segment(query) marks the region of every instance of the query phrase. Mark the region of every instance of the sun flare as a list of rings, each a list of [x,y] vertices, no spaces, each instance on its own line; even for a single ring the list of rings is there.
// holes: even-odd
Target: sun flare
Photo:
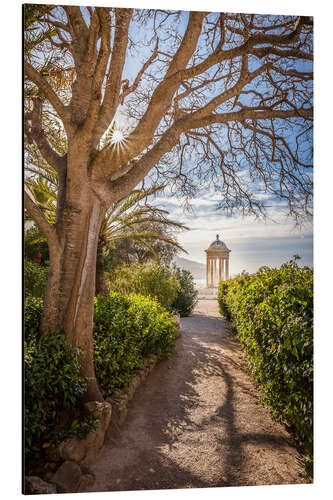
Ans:
[[[114,144],[120,144],[125,142],[127,140],[123,131],[119,129],[117,129],[113,131],[111,143]]]

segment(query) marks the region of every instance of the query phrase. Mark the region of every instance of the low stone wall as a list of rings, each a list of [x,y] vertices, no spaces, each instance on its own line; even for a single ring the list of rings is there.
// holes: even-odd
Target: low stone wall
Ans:
[[[24,494],[31,494],[56,493],[74,493],[83,491],[86,487],[94,482],[94,477],[89,472],[88,465],[92,463],[97,457],[104,443],[105,435],[110,424],[112,408],[110,403],[93,401],[84,405],[86,413],[99,420],[95,430],[88,435],[86,439],[70,438],[65,440],[54,450],[48,452],[48,458],[53,469],[55,465],[56,471],[47,472],[44,479],[34,476],[25,477]],[[60,467],[57,466],[61,463]]]
[[[198,299],[201,300],[217,300],[218,294],[218,288],[216,287],[212,287],[210,288],[202,288],[198,289]]]
[[[128,403],[132,400],[136,390],[151,372],[154,368],[158,360],[157,355],[151,355],[146,358],[143,368],[135,371],[135,376],[130,385],[120,395],[107,397],[104,402],[90,402],[85,404],[85,411],[91,416],[98,419],[98,423],[96,429],[88,435],[86,439],[69,438],[60,443],[56,450],[50,451],[48,457],[51,463],[55,466],[56,470],[47,472],[44,479],[36,476],[25,477],[24,494],[74,493],[85,491],[86,487],[94,483],[94,477],[89,471],[89,465],[95,461],[103,446],[106,439],[111,439],[115,428],[118,429],[125,421],[128,411]],[[173,316],[177,327],[175,338],[180,336],[180,318],[177,314]],[[61,461],[60,468],[58,465]]]
[[[122,425],[126,418],[128,411],[128,404],[133,398],[135,391],[139,387],[149,374],[154,368],[156,364],[158,359],[156,355],[150,355],[145,362],[144,368],[139,370],[135,370],[135,376],[128,388],[124,390],[122,394],[115,396],[112,395],[106,398],[106,401],[110,403],[112,406],[113,411],[112,412],[111,423],[118,427]],[[112,425],[110,425],[108,431],[112,431]]]
[[[105,399],[112,405],[112,412],[111,421],[107,433],[107,438],[112,440],[112,437],[114,430],[118,430],[123,424],[126,418],[128,411],[128,403],[132,400],[136,390],[145,380],[154,368],[158,360],[157,355],[151,355],[145,360],[143,368],[135,371],[135,376],[128,388],[125,389],[122,394],[115,396],[111,395]],[[177,326],[175,338],[178,338],[180,334],[180,315],[174,315],[173,318]]]

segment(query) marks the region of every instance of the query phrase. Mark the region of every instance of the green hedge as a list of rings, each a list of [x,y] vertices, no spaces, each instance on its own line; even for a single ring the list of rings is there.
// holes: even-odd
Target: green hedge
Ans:
[[[84,437],[94,427],[94,422],[81,418],[75,407],[78,398],[86,391],[86,380],[79,376],[80,354],[78,349],[70,349],[63,333],[59,332],[49,336],[41,338],[38,332],[42,306],[42,300],[31,297],[27,297],[25,305],[25,331],[24,354],[24,431],[25,463],[28,470],[47,448],[57,444],[60,440],[70,436]]]
[[[175,299],[171,306],[172,309],[179,313],[181,317],[185,317],[190,316],[197,302],[198,291],[197,292],[192,274],[187,270],[181,269],[175,266],[174,270],[176,278],[180,285]]]
[[[25,298],[24,311],[24,337],[26,341],[33,341],[39,334],[39,328],[43,306],[43,302],[42,298],[29,295]]]
[[[220,284],[218,298],[221,313],[231,320],[233,328],[245,352],[251,372],[259,385],[263,403],[269,405],[273,416],[291,425],[310,458],[313,454],[313,270],[308,267],[298,267],[296,261],[291,261],[277,269],[263,267],[255,275],[243,274],[236,278]]]
[[[154,263],[135,264],[119,267],[115,271],[110,277],[108,284],[111,290],[119,292],[125,295],[133,293],[156,298],[163,307],[170,311],[172,308],[172,304],[176,298],[180,285],[176,277],[176,273],[172,271],[166,266],[153,262]]]
[[[39,334],[39,326],[43,304],[42,298],[28,296],[25,301],[24,387],[25,391],[24,426],[25,460],[28,468],[42,455],[44,450],[55,445],[61,440],[70,436],[84,437],[93,429],[96,422],[92,420],[86,420],[81,416],[77,402],[86,389],[86,380],[79,376],[80,354],[79,349],[71,349],[63,333],[57,333],[41,338]],[[133,370],[142,366],[144,358],[150,354],[157,354],[160,359],[168,356],[174,343],[175,325],[170,314],[153,298],[132,295],[127,297],[113,292],[106,298],[98,297],[95,301],[94,351],[96,375],[104,396],[116,393],[128,385],[133,377]]]
[[[157,354],[160,359],[168,357],[174,344],[175,324],[171,316],[159,303],[156,299],[139,295],[124,296],[112,291],[106,298],[99,296],[95,298],[94,331],[94,347],[96,376],[100,387],[104,396],[118,393],[130,383],[133,378],[133,370],[142,367],[144,358],[151,354]]]
[[[44,297],[45,294],[48,276],[48,266],[41,266],[40,264],[32,262],[26,258],[24,261],[24,293],[25,297],[32,295],[36,297]]]

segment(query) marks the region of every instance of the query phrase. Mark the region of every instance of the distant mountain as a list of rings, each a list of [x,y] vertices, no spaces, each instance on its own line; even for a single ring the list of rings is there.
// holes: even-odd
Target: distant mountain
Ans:
[[[194,261],[180,257],[176,256],[173,262],[177,267],[190,271],[194,278],[194,279],[199,280],[205,279],[206,273],[206,267],[204,264]]]

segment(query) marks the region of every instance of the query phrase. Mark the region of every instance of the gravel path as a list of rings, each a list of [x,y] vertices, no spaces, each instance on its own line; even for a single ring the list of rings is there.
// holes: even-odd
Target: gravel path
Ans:
[[[192,317],[181,319],[181,333],[171,358],[158,364],[142,386],[138,388],[130,405],[127,418],[119,433],[108,439],[97,461],[91,469],[97,479],[89,491],[111,491],[165,489],[224,486],[287,484],[303,483],[300,473],[303,469],[300,456],[285,429],[272,420],[267,410],[258,403],[259,396],[244,369],[245,364],[239,344],[228,332],[228,323],[220,317],[216,300],[200,300]]]

